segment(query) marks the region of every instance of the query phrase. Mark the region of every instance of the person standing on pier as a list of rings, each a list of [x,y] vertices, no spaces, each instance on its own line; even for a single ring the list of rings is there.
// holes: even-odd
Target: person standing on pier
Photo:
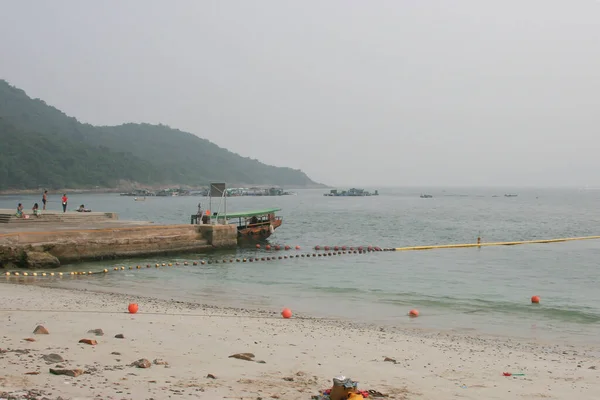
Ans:
[[[42,203],[43,201],[43,210],[46,210],[47,196],[48,191],[46,189],[43,194]]]
[[[68,198],[66,194],[63,194],[62,199],[63,214],[64,213],[65,213],[67,208]]]

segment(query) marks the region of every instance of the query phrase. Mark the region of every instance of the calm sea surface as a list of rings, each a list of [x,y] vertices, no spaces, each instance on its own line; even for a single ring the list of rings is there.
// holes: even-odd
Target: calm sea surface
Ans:
[[[127,271],[99,276],[72,278],[45,282],[60,285],[233,306],[279,310],[283,307],[317,316],[342,318],[389,325],[439,329],[470,330],[487,333],[572,342],[600,343],[600,291],[598,285],[600,258],[600,239],[564,243],[464,249],[447,249],[406,252],[382,252],[321,258],[304,258],[255,263],[217,264]],[[284,223],[269,240],[271,244],[301,246],[304,254],[316,245],[371,245],[385,247],[475,242],[479,235],[483,241],[506,241],[600,235],[600,190],[510,190],[519,197],[504,197],[505,189],[427,189],[433,199],[420,199],[421,189],[382,189],[379,196],[357,198],[323,197],[324,190],[299,190],[297,196],[229,198],[228,211],[240,211],[281,206]],[[149,220],[159,223],[189,223],[190,214],[195,213],[199,201],[206,207],[209,199],[200,197],[150,197],[143,203],[117,194],[85,195],[72,194],[70,198],[71,209],[83,204],[95,211],[117,211],[122,219]],[[246,249],[176,257],[110,261],[76,266],[78,270],[151,263],[232,258],[264,255],[265,251]],[[21,201],[28,210],[35,201],[42,203],[40,196],[0,196],[0,208],[14,208]],[[60,209],[59,194],[50,196],[50,209]],[[410,320],[405,314],[412,308],[420,309],[421,317]],[[541,295],[541,305],[530,304],[531,295]]]

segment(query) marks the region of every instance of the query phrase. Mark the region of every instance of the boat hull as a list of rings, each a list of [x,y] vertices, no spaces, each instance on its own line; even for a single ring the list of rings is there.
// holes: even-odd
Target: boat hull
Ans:
[[[253,240],[260,240],[268,238],[274,231],[277,228],[282,225],[282,219],[277,218],[269,223],[252,225],[243,227],[238,227],[238,238],[248,239]]]

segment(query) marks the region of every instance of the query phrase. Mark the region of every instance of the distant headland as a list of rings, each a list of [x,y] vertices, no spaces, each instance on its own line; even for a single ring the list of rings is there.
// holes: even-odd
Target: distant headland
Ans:
[[[22,90],[0,79],[0,188],[0,193],[11,193],[38,192],[42,189],[79,191],[92,192],[121,191],[137,187],[178,186],[201,187],[214,182],[227,182],[228,186],[275,186],[289,188],[325,188],[325,185],[315,182],[300,170],[267,165],[255,159],[243,157],[195,135],[175,129],[165,125],[137,124],[130,123],[117,126],[96,126],[85,124],[38,99],[32,99]]]

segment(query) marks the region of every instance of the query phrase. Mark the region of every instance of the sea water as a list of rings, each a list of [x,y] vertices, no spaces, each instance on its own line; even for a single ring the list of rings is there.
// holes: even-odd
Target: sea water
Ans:
[[[298,313],[399,327],[450,330],[515,336],[529,338],[600,344],[600,292],[598,288],[600,239],[559,243],[510,246],[375,253],[289,259],[249,263],[226,263],[131,270],[94,276],[46,280],[47,284],[135,294],[220,305],[277,310],[287,306]],[[301,246],[301,250],[279,251],[275,256],[314,253],[313,246],[368,246],[394,247],[475,242],[479,236],[483,242],[510,241],[600,235],[600,191],[568,189],[426,189],[434,198],[419,198],[423,189],[379,189],[380,196],[360,197],[324,197],[325,190],[297,190],[297,196],[228,198],[226,208],[232,212],[274,207],[282,207],[283,224],[268,241],[273,245]],[[148,197],[142,202],[116,194],[71,194],[70,204],[83,204],[94,211],[115,211],[122,219],[149,220],[158,223],[187,223],[201,201],[204,210],[209,208],[208,197]],[[266,251],[246,248],[209,253],[88,263],[62,267],[61,271],[86,270],[162,263],[267,256]],[[0,208],[15,208],[19,201],[28,209],[29,203],[40,202],[41,196],[0,196]],[[60,209],[59,193],[50,195],[49,209]],[[416,307],[422,315],[412,320],[405,314]],[[530,299],[534,295],[541,296],[541,305],[531,305]],[[505,197],[504,193],[518,193],[517,197]]]

